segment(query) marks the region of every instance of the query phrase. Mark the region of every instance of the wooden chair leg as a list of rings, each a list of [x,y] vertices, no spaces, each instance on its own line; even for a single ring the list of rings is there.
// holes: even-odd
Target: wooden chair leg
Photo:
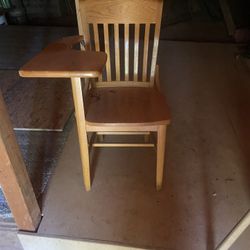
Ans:
[[[71,78],[74,103],[75,109],[75,114],[77,125],[78,135],[80,147],[80,152],[82,164],[83,176],[86,191],[89,191],[91,187],[90,173],[89,158],[88,141],[87,134],[85,126],[85,118],[84,105],[82,92],[81,79],[79,78]]]
[[[156,177],[156,186],[158,192],[162,187],[163,178],[164,166],[165,151],[166,137],[166,132],[167,126],[165,125],[160,125],[157,132],[157,158]]]

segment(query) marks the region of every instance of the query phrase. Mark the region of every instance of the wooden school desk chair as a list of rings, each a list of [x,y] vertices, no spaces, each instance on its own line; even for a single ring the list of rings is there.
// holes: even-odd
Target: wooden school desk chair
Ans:
[[[105,141],[90,143],[87,134],[96,135],[101,138],[105,135],[135,135],[142,134],[147,136],[152,132],[157,133],[157,143],[156,186],[157,190],[161,189],[163,178],[166,132],[167,126],[170,122],[170,117],[168,107],[164,97],[159,90],[159,68],[156,64],[158,48],[163,1],[157,0],[76,0],[77,15],[79,32],[82,37],[71,37],[60,40],[51,45],[20,70],[20,75],[27,77],[33,76],[44,77],[67,77],[71,78],[82,165],[85,188],[88,192],[91,187],[89,152],[89,147],[154,147],[154,143],[105,143]],[[83,39],[82,46],[83,51],[77,51],[71,48],[73,43],[78,42]],[[81,78],[85,79],[84,92],[82,87]],[[51,59],[54,63],[48,63]]]

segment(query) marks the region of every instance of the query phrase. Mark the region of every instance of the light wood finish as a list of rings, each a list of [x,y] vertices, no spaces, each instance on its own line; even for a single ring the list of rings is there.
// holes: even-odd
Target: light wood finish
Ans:
[[[160,190],[162,187],[163,178],[164,164],[165,151],[166,137],[166,129],[167,129],[166,125],[160,125],[157,132],[157,159],[156,182],[156,186],[157,190]]]
[[[88,27],[90,23],[94,25],[98,24],[102,24],[104,29],[104,34],[105,50],[108,54],[107,69],[107,82],[110,82],[111,76],[116,75],[116,79],[113,79],[117,82],[121,81],[120,74],[120,63],[119,43],[120,39],[119,34],[119,24],[124,24],[124,58],[121,58],[124,62],[125,79],[126,83],[129,79],[129,66],[132,61],[134,62],[133,75],[131,71],[134,81],[138,82],[138,68],[143,67],[142,82],[147,82],[147,72],[150,71],[150,86],[153,86],[153,81],[155,73],[155,68],[157,56],[160,31],[160,26],[162,13],[163,1],[161,0],[146,0],[142,1],[128,0],[119,0],[115,1],[105,0],[100,1],[96,0],[80,0],[79,3],[80,15],[78,15],[78,21],[83,30],[80,34],[87,32],[89,37]],[[145,23],[144,45],[143,56],[142,60],[139,60],[139,50],[140,42],[139,44],[140,25]],[[109,49],[109,42],[106,37],[108,36],[108,25],[114,25],[114,35],[115,47],[114,51]],[[149,34],[151,24],[155,25],[155,33],[154,37],[153,54],[149,56]],[[109,54],[114,52],[115,64],[115,69],[110,68],[109,58],[114,58]],[[130,25],[134,25],[134,40],[130,34],[129,29]],[[132,47],[134,43],[134,54],[129,59],[129,51]],[[148,63],[148,58],[152,58],[152,62]],[[152,65],[150,69],[147,68]],[[143,65],[139,65],[141,62]],[[115,72],[111,72],[113,69]]]
[[[120,49],[119,42],[115,42],[115,59],[116,75],[116,81],[120,81]],[[117,24],[114,24],[114,33],[115,41],[119,41],[119,24],[115,23]]]
[[[86,100],[86,110],[87,108],[86,118],[88,125],[103,126],[103,125],[116,126],[132,126],[155,125],[169,124],[170,115],[165,99],[161,93],[152,88],[131,88],[125,87],[123,88],[102,88],[92,89]]]
[[[104,131],[106,132],[97,132],[98,135],[150,135],[150,132],[116,132],[112,131],[110,132]]]
[[[153,131],[158,133],[158,138],[164,137],[164,132],[170,120],[170,116],[166,102],[164,98],[158,91],[151,87],[159,80],[155,74],[158,49],[163,0],[147,0],[143,1],[127,0],[118,0],[114,1],[106,0],[101,1],[93,0],[80,0],[79,4],[82,26],[85,26],[85,32],[90,24],[94,24],[94,33],[98,32],[96,28],[98,24],[103,24],[105,51],[108,55],[106,67],[107,75],[107,81],[103,82],[99,78],[99,82],[95,83],[95,88],[90,91],[86,101],[86,128],[87,132],[101,132],[110,134],[110,132],[121,134]],[[160,189],[162,181],[164,158],[164,147],[165,139],[158,139],[158,148],[160,152],[157,153],[157,188]],[[144,47],[143,52],[142,65],[139,65],[140,33],[140,25],[145,23],[145,31],[143,41]],[[120,50],[119,24],[124,25],[124,58],[120,58]],[[114,25],[114,51],[110,49],[108,29],[108,25]],[[149,55],[150,29],[152,23],[155,28],[154,33],[153,48],[152,55]],[[115,72],[112,72],[110,61],[112,57],[110,53],[115,53]],[[92,145],[97,146],[114,146],[121,147],[125,144],[110,144],[103,143]],[[142,81],[138,80],[139,67],[142,67]],[[130,25],[134,25],[134,36],[130,36]],[[124,69],[120,69],[120,59],[124,62]],[[120,70],[124,70],[124,79],[122,82]],[[134,55],[130,54],[131,47],[134,43]],[[129,67],[132,60],[134,65],[131,73]],[[101,42],[94,34],[95,44]],[[110,79],[115,73],[116,79]],[[131,145],[127,143],[127,146],[135,146],[136,144]],[[148,71],[150,79],[147,79]],[[133,80],[130,79],[130,72]],[[148,136],[144,139],[148,141]],[[147,59],[152,58],[151,62]],[[101,46],[97,44],[96,48]]]
[[[95,45],[95,51],[98,51],[96,52],[100,51],[100,44],[99,40],[100,42],[99,37],[98,24],[93,24],[94,39]],[[99,78],[98,76],[99,81],[102,81],[102,74],[100,74]]]
[[[81,44],[81,49],[84,50],[90,50],[90,37],[89,28],[87,24],[86,15],[85,11],[81,9],[80,8],[79,0],[75,0],[76,12],[78,27],[78,29],[79,35],[83,36],[84,34],[84,40],[85,46],[82,46]]]
[[[148,54],[149,42],[149,38],[150,24],[145,24],[145,30],[144,41],[144,45],[143,62],[143,81],[146,82],[147,80],[147,75],[148,59]]]
[[[94,24],[93,25],[94,39],[95,47],[95,51],[100,51],[100,46],[99,37],[98,24],[96,23]]]
[[[12,128],[10,120],[1,92],[0,93],[0,115],[1,119],[0,126],[0,184],[3,190],[6,199],[17,224],[18,228],[22,230],[35,231],[39,224],[41,217],[40,209],[37,202],[30,180],[28,176],[24,162]]]
[[[104,31],[104,39],[105,47],[105,51],[107,55],[106,71],[107,77],[107,81],[111,81],[111,73],[110,56],[110,52],[109,37],[109,33],[108,24],[104,23],[103,27]]]
[[[138,73],[139,57],[139,36],[140,26],[139,24],[135,24],[135,31],[134,48],[134,76],[133,80],[136,81],[138,81]]]
[[[128,81],[129,79],[129,24],[124,24],[124,41],[125,53],[124,58],[125,56],[125,81]]]
[[[115,23],[117,22],[129,24],[136,23],[157,23],[159,20],[159,15],[162,10],[162,2],[164,1],[158,0],[145,0],[141,1],[129,0],[117,0],[113,1],[109,0],[101,0],[103,1],[95,0],[80,0],[79,5],[80,6],[81,18],[85,17],[88,24],[89,23]],[[85,14],[85,16],[82,15]]]
[[[19,232],[18,237],[22,245],[24,250],[42,250],[46,249],[51,250],[63,250],[67,249],[74,250],[84,250],[82,249],[91,250],[146,250],[145,248],[141,248],[129,247],[113,243],[109,243],[105,241],[100,241],[86,240],[74,238],[53,235],[53,237],[50,235],[46,235],[32,234],[25,232]]]
[[[57,67],[64,65],[64,73],[59,72],[65,76],[71,77],[77,124],[83,170],[84,181],[86,190],[90,190],[89,152],[88,147],[87,132],[152,132],[154,131],[158,133],[157,151],[157,189],[161,188],[164,162],[164,148],[166,127],[170,122],[170,116],[167,104],[163,95],[153,87],[155,80],[155,72],[158,49],[163,0],[146,0],[142,1],[126,0],[80,0],[79,4],[75,4],[81,13],[77,14],[79,26],[83,30],[79,33],[84,36],[87,46],[84,52],[77,52],[74,58],[71,43],[81,38],[67,38],[66,46],[61,44],[50,47],[49,52],[57,50],[60,59],[61,54],[65,57],[65,51],[71,53],[70,64],[73,68],[65,67],[64,63],[50,58]],[[85,113],[80,77],[91,78],[99,77],[106,60],[106,72],[107,80],[105,83],[101,83],[103,88],[99,88],[98,83],[88,91],[85,102],[86,108],[86,116]],[[138,82],[139,56],[139,45],[140,25],[146,23],[145,32],[146,45],[143,54],[143,81]],[[89,26],[92,24],[94,28],[94,40],[96,50],[101,48],[99,33],[97,24],[103,25],[104,41],[104,49],[106,54],[99,52],[90,52],[90,37]],[[119,44],[120,40],[119,33],[119,24],[124,24],[124,63],[125,81],[120,81],[120,61]],[[149,25],[155,24],[155,28],[150,75],[150,83],[146,78],[148,65],[149,51]],[[120,144],[94,143],[93,146],[115,146],[119,147],[124,146],[152,146],[155,144]],[[111,51],[109,38],[111,34],[109,29],[110,25],[114,25],[114,38],[115,42],[114,51]],[[111,52],[115,53],[115,70],[116,80],[112,79]],[[59,76],[58,71],[51,66],[46,73],[41,76]],[[134,61],[133,78],[134,81],[129,81],[129,64]],[[133,58],[129,58],[130,42],[134,42],[134,52]],[[134,40],[130,36],[130,25],[134,25],[135,29]],[[29,68],[28,77],[31,71],[35,69],[36,64],[34,63]],[[81,66],[82,72],[75,70]],[[45,59],[41,56],[40,61]]]
[[[146,126],[140,125],[142,126],[134,125],[130,125],[118,126],[120,125],[114,126],[114,125],[112,126],[104,124],[101,126],[90,124],[86,121],[86,128],[88,132],[107,132],[105,131],[124,132],[146,132],[150,131],[153,132],[157,132],[158,130],[158,125],[144,125]]]
[[[77,17],[78,31],[80,35],[83,35],[83,30],[81,18],[81,14],[79,5],[79,1],[77,0],[75,0],[76,14]]]
[[[120,81],[103,82],[100,81],[95,83],[95,87],[125,87],[150,87],[153,85],[149,82],[143,82],[127,81],[122,81],[118,82]]]
[[[153,147],[155,146],[152,142],[151,144],[149,143],[93,143],[92,146],[95,147]]]
[[[73,36],[71,37],[63,38],[53,43],[48,46],[41,52],[31,60],[22,67],[19,71],[20,76],[25,77],[55,77],[59,78],[61,77],[65,78],[76,77],[93,78],[99,76],[106,61],[106,54],[102,52],[83,51],[79,51],[72,48],[73,45],[80,42],[83,38],[80,36]]]
[[[74,99],[75,111],[77,125],[80,148],[80,151],[81,157],[83,172],[83,177],[86,191],[90,191],[90,177],[89,162],[88,141],[85,123],[85,114],[83,98],[82,92],[81,79],[79,78],[71,78],[73,94]]]
[[[160,29],[160,25],[158,24],[156,24],[155,29],[154,39],[153,50],[151,65],[150,82],[152,82],[153,84],[155,77],[155,73],[156,65],[158,50],[159,41]]]
[[[225,238],[216,248],[216,250],[229,250],[230,248],[234,243],[249,226],[250,224],[250,210],[248,210],[248,211],[235,226],[232,230]]]

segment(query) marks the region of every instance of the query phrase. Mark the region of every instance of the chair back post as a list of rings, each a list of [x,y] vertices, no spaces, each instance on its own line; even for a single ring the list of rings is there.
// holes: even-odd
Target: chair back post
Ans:
[[[98,0],[76,0],[76,5],[79,33],[84,36],[87,49],[106,52],[108,56],[106,66],[103,75],[98,79],[108,84],[112,81],[118,82],[123,81],[136,82],[136,86],[140,85],[138,82],[149,82],[149,85],[141,84],[143,86],[153,86],[154,84],[157,58],[163,5],[163,0]]]

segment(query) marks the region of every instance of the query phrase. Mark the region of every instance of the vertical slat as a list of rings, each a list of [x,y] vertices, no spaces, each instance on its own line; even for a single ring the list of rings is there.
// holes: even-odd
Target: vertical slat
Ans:
[[[124,55],[125,59],[125,81],[128,81],[129,79],[129,24],[124,24],[124,41],[125,51]]]
[[[105,47],[105,51],[107,54],[106,71],[107,77],[107,81],[110,82],[111,80],[111,73],[110,56],[110,50],[109,39],[109,35],[108,24],[106,23],[103,24],[104,32],[104,39]]]
[[[114,40],[115,44],[115,59],[116,75],[116,81],[120,81],[120,58],[119,43],[120,39],[119,38],[119,24],[114,24],[114,36],[115,42]]]
[[[99,35],[98,28],[98,24],[94,23],[96,24],[93,24],[94,35],[95,49],[96,51],[100,51]]]
[[[139,32],[140,24],[135,24],[135,31],[134,48],[134,81],[138,81],[138,72],[139,56]]]
[[[95,48],[96,51],[100,51],[100,43],[99,36],[98,25],[99,24],[95,23],[93,25],[94,38]],[[98,79],[100,80],[98,81],[102,81],[102,75],[100,75]]]
[[[151,66],[150,81],[153,85],[154,81],[156,65],[158,50],[159,38],[160,30],[160,26],[161,25],[157,24],[156,23],[155,28],[154,40],[153,47],[152,59]]]
[[[148,54],[149,42],[149,38],[150,24],[145,24],[145,28],[144,43],[143,61],[143,81],[145,82],[147,79],[147,75],[148,59]]]

